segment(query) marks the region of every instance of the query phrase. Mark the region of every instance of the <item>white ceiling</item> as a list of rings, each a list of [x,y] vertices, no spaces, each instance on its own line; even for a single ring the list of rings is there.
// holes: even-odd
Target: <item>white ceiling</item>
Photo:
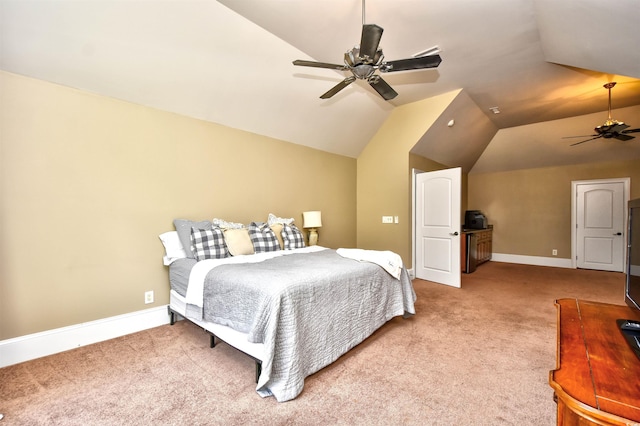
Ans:
[[[224,0],[140,1],[0,0],[0,69],[220,124],[356,158],[394,107],[455,90],[463,90],[439,122],[423,138],[414,151],[445,164],[470,170],[484,151],[483,170],[491,171],[493,146],[504,145],[504,129],[544,122],[534,129],[556,140],[523,137],[529,151],[541,152],[535,165],[575,163],[577,149],[600,144],[627,157],[640,158],[640,137],[624,143],[603,145],[601,140],[566,149],[567,143],[560,135],[588,134],[606,119],[607,93],[601,86],[610,80],[619,82],[613,90],[614,118],[640,128],[639,109],[625,108],[640,105],[640,8],[635,0],[367,0],[365,21],[385,28],[381,45],[388,60],[401,59],[438,44],[443,62],[437,69],[383,74],[384,78],[400,95],[388,103],[360,80],[327,101],[317,97],[346,77],[340,71],[292,66],[294,58],[341,64],[343,53],[359,42],[362,22],[361,0]],[[515,151],[511,163],[526,167]],[[546,126],[560,126],[560,132],[540,131]],[[444,125],[453,117],[457,123],[452,129]],[[491,114],[489,107],[499,106],[501,114]]]

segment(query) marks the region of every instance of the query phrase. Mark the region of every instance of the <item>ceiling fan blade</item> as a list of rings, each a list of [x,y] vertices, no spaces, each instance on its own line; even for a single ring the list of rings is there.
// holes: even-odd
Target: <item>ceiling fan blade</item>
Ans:
[[[623,141],[627,141],[636,137],[632,136],[629,136],[625,134],[620,133],[612,137],[615,137],[613,138]]]
[[[359,53],[362,58],[368,57],[373,61],[376,55],[383,31],[384,29],[374,24],[363,24]]]
[[[579,138],[592,137],[599,136],[601,135],[593,134],[591,135],[582,135],[574,136],[562,137],[562,139],[575,138]]]
[[[390,100],[396,97],[398,94],[394,89],[379,76],[375,75],[368,79],[369,84],[386,100]]]
[[[348,69],[343,63],[343,65],[327,63],[311,61],[303,60],[295,60],[292,65],[301,66],[314,67],[321,68],[325,68],[339,70],[344,70]]]
[[[438,67],[442,60],[439,55],[432,55],[430,56],[426,56],[385,62],[380,68],[380,71],[385,72],[390,72],[412,70]]]
[[[622,123],[617,123],[611,127],[610,132],[620,132],[626,129],[631,126]]]
[[[571,146],[579,145],[580,144],[602,137],[602,135],[601,135],[594,137],[590,139],[585,140],[578,142],[575,143],[570,145]]]
[[[630,129],[621,131],[620,133],[626,134],[627,133],[635,133],[640,132],[640,128],[635,128],[637,129]]]
[[[322,99],[326,99],[330,98],[339,92],[350,84],[354,82],[356,78],[353,76],[351,76],[346,78],[331,89],[319,97]]]

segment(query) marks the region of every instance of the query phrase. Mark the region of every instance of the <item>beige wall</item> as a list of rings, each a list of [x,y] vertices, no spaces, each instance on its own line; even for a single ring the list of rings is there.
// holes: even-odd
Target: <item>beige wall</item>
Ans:
[[[269,212],[301,221],[303,210],[322,210],[323,226],[320,231],[320,244],[330,247],[352,247],[356,245],[356,160],[189,118],[70,89],[45,82],[0,72],[0,189],[0,340],[126,313],[168,303],[168,271],[162,264],[163,249],[157,235],[173,228],[173,218],[208,219],[215,217],[246,223],[252,220],[265,220]],[[144,305],[143,294],[148,290],[155,290],[155,305]]]
[[[640,160],[531,169],[496,173],[471,173],[468,177],[468,208],[482,210],[487,216],[490,224],[494,224],[493,239],[493,252],[498,253],[520,255],[550,257],[553,249],[557,249],[559,258],[571,258],[571,181],[629,177],[631,181],[631,199],[640,197]]]
[[[376,134],[357,159],[357,246],[366,249],[391,250],[399,254],[407,267],[411,267],[411,219],[410,208],[411,204],[410,151],[460,91],[455,91],[395,108]],[[391,216],[399,216],[399,224],[381,224],[382,215]]]
[[[237,221],[265,220],[268,212],[301,220],[302,211],[319,209],[324,214],[319,243],[325,246],[394,250],[411,268],[411,169],[438,170],[446,166],[409,152],[460,91],[397,107],[356,160],[217,125],[6,73],[0,74],[0,340],[162,305],[168,303],[168,269],[161,264],[162,247],[157,235],[173,228],[173,218],[208,219],[216,217]],[[463,209],[482,209],[494,226],[494,252],[534,256],[550,256],[552,247],[559,250],[558,257],[570,257],[570,181],[630,176],[632,198],[640,198],[640,160],[624,162],[463,175]],[[144,305],[142,295],[148,290],[155,290],[156,304]],[[399,216],[400,224],[381,224],[382,215]]]

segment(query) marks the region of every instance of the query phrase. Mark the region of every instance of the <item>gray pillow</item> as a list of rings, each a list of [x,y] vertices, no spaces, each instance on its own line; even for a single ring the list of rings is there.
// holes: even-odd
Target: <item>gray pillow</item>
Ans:
[[[200,229],[210,230],[214,227],[210,221],[199,221],[197,222],[188,220],[180,219],[174,219],[174,226],[178,234],[179,239],[183,246],[185,251],[188,258],[194,259],[195,255],[191,249],[191,228],[194,227]]]

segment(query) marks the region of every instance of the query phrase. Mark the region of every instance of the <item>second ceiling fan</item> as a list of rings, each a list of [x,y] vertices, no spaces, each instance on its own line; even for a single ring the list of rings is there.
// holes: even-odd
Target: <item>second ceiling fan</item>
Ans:
[[[399,94],[375,72],[379,71],[385,73],[438,67],[442,60],[438,54],[410,58],[392,61],[384,61],[384,56],[382,50],[379,46],[383,31],[379,25],[364,23],[364,0],[363,1],[363,24],[360,45],[352,48],[344,54],[344,64],[336,64],[303,60],[294,60],[293,65],[332,69],[340,71],[350,71],[352,74],[319,97],[325,99],[330,98],[352,83],[357,79],[365,80],[386,100],[391,100]]]
[[[616,84],[616,82],[611,82],[603,85],[604,88],[608,90],[609,94],[608,107],[608,118],[603,125],[598,126],[594,128],[595,134],[583,136],[577,136],[563,137],[566,138],[573,138],[590,137],[592,138],[571,144],[570,146],[573,146],[597,139],[602,138],[608,139],[613,138],[623,141],[627,141],[634,138],[634,136],[629,136],[628,133],[633,133],[640,132],[640,128],[632,129],[628,129],[630,126],[622,122],[612,119],[611,112],[611,90]]]

